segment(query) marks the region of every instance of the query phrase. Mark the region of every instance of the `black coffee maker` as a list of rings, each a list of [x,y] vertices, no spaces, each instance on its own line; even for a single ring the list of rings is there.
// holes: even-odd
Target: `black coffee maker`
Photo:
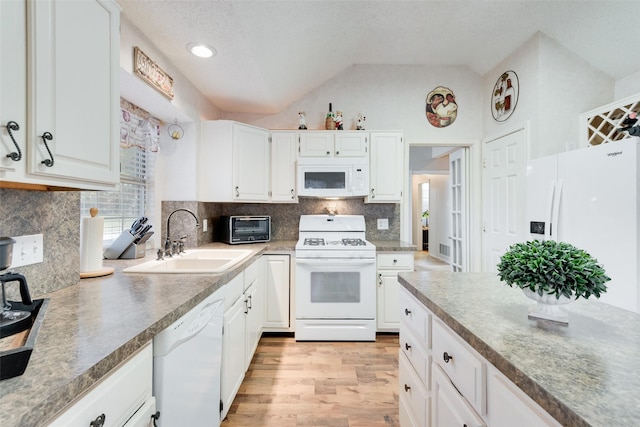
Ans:
[[[14,334],[30,328],[32,323],[32,312],[30,308],[33,304],[28,288],[26,279],[23,275],[5,271],[10,267],[14,240],[7,237],[0,237],[0,280],[2,295],[2,311],[0,314],[0,338]],[[21,303],[7,302],[6,283],[18,282],[21,299]]]

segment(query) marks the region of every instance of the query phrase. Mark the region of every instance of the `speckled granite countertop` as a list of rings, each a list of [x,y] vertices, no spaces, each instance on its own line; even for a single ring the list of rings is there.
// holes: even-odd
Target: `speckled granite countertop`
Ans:
[[[371,243],[376,246],[376,251],[417,251],[417,246],[407,242],[398,240],[388,241],[384,241],[372,240]]]
[[[562,326],[549,321],[527,319],[528,307],[535,304],[526,298],[521,291],[504,285],[493,273],[481,273],[422,272],[400,273],[400,283],[497,368],[564,426],[625,426],[638,425],[640,418],[640,315],[593,300],[579,300],[569,304],[569,326]]]
[[[127,267],[156,257],[151,255],[135,260],[104,261],[103,266],[113,266],[116,270],[113,275],[82,280],[77,284],[36,298],[50,298],[50,302],[26,371],[22,376],[0,381],[0,427],[25,427],[42,425],[95,383],[99,379],[205,298],[238,274],[265,252],[291,251],[295,242],[275,242],[271,244],[255,244],[242,246],[254,250],[254,255],[224,274],[191,274],[186,280],[185,275],[165,274],[133,274],[120,272]],[[228,246],[223,244],[210,244],[202,247]]]

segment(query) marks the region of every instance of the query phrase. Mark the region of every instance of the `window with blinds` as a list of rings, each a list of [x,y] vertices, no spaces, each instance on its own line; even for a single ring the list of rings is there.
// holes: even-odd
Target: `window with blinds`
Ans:
[[[81,192],[81,217],[87,217],[91,207],[97,207],[99,211],[99,216],[104,218],[103,246],[107,247],[125,230],[129,229],[134,221],[142,216],[149,217],[152,224],[153,191],[152,180],[154,173],[154,152],[157,148],[159,137],[159,120],[148,117],[143,117],[144,111],[138,109],[125,101],[129,109],[122,108],[121,120],[120,163],[120,183],[115,191]]]

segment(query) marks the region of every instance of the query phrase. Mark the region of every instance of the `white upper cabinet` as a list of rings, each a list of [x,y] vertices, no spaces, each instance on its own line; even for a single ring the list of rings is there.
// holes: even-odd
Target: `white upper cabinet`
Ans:
[[[371,145],[370,154],[370,189],[369,194],[366,200],[367,203],[381,203],[402,202],[404,150],[403,135],[401,132],[370,132]]]
[[[19,140],[24,142],[22,159],[9,165],[3,152],[0,180],[52,186],[86,189],[112,189],[119,181],[119,73],[119,7],[112,0],[66,1],[26,1],[26,20],[8,20],[3,15],[21,13],[24,7],[23,2],[2,2],[2,56],[14,55],[11,61],[2,61],[2,118],[2,151],[11,143],[6,126],[16,116],[20,121]],[[17,33],[17,46],[6,47],[5,23]],[[4,103],[5,94],[18,96],[14,112]],[[9,80],[15,82],[16,88],[7,89],[4,76],[13,76]],[[16,74],[21,69],[26,78],[26,91],[23,82]],[[26,100],[26,120],[22,114],[22,99]]]
[[[270,157],[269,132],[260,128],[236,122],[224,120],[216,121],[203,121],[198,157],[198,200],[203,201],[230,202],[242,201],[267,202],[269,198],[270,168]]]
[[[22,182],[25,178],[26,150],[26,34],[26,1],[0,1],[0,53],[2,57],[0,64],[0,127],[0,182],[4,180]]]
[[[299,138],[300,144],[299,155],[302,157],[366,157],[368,154],[368,133],[360,131],[314,131],[310,132],[301,132]]]
[[[294,131],[278,131],[271,133],[271,201],[281,203],[297,203],[298,199],[296,187],[297,137],[298,133]]]

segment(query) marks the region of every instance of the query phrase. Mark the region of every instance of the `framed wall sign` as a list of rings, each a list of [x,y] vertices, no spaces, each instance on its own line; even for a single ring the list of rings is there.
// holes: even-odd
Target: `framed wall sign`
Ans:
[[[172,100],[174,96],[173,88],[174,84],[173,78],[170,76],[143,52],[138,47],[134,47],[134,74],[138,76],[168,98]]]
[[[494,87],[491,99],[491,109],[494,120],[502,122],[508,119],[515,110],[518,101],[519,93],[519,84],[517,74],[513,71],[505,71],[498,79]]]

